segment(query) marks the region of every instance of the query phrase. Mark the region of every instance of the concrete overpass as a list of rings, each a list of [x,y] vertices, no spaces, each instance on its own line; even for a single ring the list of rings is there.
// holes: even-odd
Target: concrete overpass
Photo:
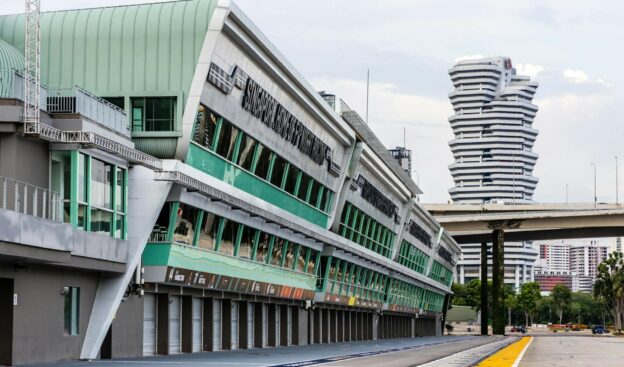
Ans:
[[[622,205],[602,203],[598,204],[573,203],[575,204],[423,204],[425,208],[430,211],[441,224],[458,243],[481,243],[481,289],[482,333],[487,333],[488,305],[486,301],[488,290],[487,284],[488,264],[487,242],[492,242],[492,325],[494,334],[504,334],[505,322],[505,312],[502,288],[504,280],[504,240],[515,241],[578,238],[624,236],[624,209]]]
[[[510,241],[520,241],[558,239],[624,236],[624,206],[620,204],[596,204],[576,203],[572,204],[424,204],[425,209],[429,210],[458,243],[471,243],[490,242],[492,238],[493,229],[500,229],[504,231],[504,239]]]

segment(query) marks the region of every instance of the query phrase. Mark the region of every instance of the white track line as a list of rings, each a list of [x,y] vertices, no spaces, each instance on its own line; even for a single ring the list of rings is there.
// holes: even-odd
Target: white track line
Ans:
[[[517,358],[512,366],[513,367],[518,367],[525,353],[530,345],[534,339],[535,338],[531,336],[530,338],[531,338],[527,344],[523,349]]]

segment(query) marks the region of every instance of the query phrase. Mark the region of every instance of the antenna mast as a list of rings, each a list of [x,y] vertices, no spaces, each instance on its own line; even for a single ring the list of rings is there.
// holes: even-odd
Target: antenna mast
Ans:
[[[40,6],[40,0],[25,0],[25,54],[24,77],[24,115],[25,131],[31,133],[36,133],[38,129],[40,118],[40,26],[39,22]]]

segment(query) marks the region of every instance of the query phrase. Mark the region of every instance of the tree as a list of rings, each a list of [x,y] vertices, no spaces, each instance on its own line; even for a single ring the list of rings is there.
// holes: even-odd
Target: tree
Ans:
[[[621,334],[624,314],[624,260],[621,252],[614,252],[598,266],[598,272],[596,281],[594,284],[594,297],[600,301],[603,301],[607,311],[612,314],[615,328]]]
[[[453,295],[452,304],[458,306],[467,306],[466,301],[466,286],[463,284],[457,283],[453,283],[452,285],[452,289]]]
[[[552,288],[551,296],[553,300],[553,304],[555,308],[559,315],[559,324],[563,323],[562,322],[563,314],[564,310],[570,302],[571,298],[571,292],[569,288],[562,284],[557,284]]]
[[[509,292],[505,298],[505,307],[507,307],[508,311],[508,324],[510,325],[512,324],[511,319],[512,310],[516,308],[517,306],[517,298],[516,294],[512,291],[510,292]]]
[[[523,284],[520,292],[517,297],[517,303],[519,308],[524,312],[525,316],[525,320],[527,327],[529,324],[529,316],[533,314],[537,307],[537,302],[541,297],[539,284],[535,282],[529,282]]]

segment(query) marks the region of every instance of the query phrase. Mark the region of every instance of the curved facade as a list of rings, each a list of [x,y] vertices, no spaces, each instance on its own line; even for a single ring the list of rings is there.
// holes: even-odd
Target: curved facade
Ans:
[[[530,202],[538,180],[533,174],[533,168],[539,156],[531,150],[539,132],[533,128],[533,120],[539,108],[531,102],[538,86],[527,76],[517,75],[510,58],[504,57],[460,61],[449,72],[455,90],[448,95],[455,113],[449,119],[455,138],[449,142],[455,161],[449,167],[455,186],[448,191],[454,203],[506,202]]]

